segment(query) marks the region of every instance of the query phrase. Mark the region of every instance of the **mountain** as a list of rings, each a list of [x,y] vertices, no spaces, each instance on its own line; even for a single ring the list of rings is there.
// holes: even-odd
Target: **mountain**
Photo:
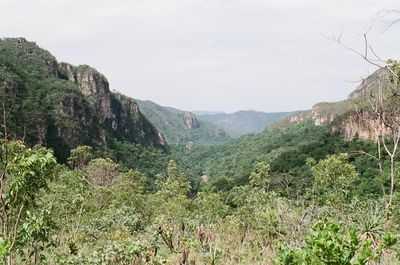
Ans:
[[[283,129],[292,124],[306,121],[310,121],[317,125],[329,124],[331,131],[339,131],[345,139],[350,140],[356,137],[363,139],[377,139],[379,131],[375,130],[379,127],[379,122],[376,117],[372,117],[371,108],[370,104],[376,104],[377,90],[381,89],[383,94],[387,94],[386,99],[397,98],[396,91],[392,91],[392,89],[388,82],[389,71],[385,68],[381,68],[363,80],[357,88],[349,95],[347,99],[337,102],[325,102],[314,105],[311,110],[297,112],[281,120],[275,122],[267,126],[265,130]],[[391,105],[396,106],[400,102],[396,102]],[[391,104],[387,104],[387,107]]]
[[[197,116],[204,115],[211,115],[225,113],[221,111],[192,111],[193,114]]]
[[[79,145],[86,145],[107,147],[116,141],[125,141],[145,146],[160,147],[166,145],[163,136],[141,112],[135,100],[118,93],[111,92],[106,77],[93,68],[86,65],[74,66],[67,63],[58,62],[54,56],[34,43],[22,38],[8,38],[0,40],[0,82],[3,86],[1,98],[4,104],[1,111],[7,118],[2,124],[8,138],[25,140],[29,144],[40,144],[54,149],[56,156],[63,161],[67,158],[71,149]]]
[[[204,144],[221,143],[229,139],[229,137],[225,132],[214,125],[206,121],[200,120],[191,112],[179,110],[174,108],[161,106],[151,101],[142,101],[136,99],[141,111],[157,128],[165,137],[168,143],[181,143],[185,144],[190,143]]]
[[[311,110],[302,111],[298,111],[280,120],[275,121],[266,126],[265,130],[284,129],[294,123],[298,123],[306,121],[312,121],[316,126],[320,125],[333,122],[336,118],[350,111],[351,107],[351,103],[347,100],[336,102],[324,102],[318,103],[313,106]]]
[[[273,178],[277,189],[285,188],[280,192],[294,196],[301,193],[304,185],[311,183],[309,168],[306,162],[309,157],[319,161],[328,155],[340,153],[353,153],[360,150],[372,154],[376,153],[376,138],[387,132],[382,123],[371,111],[371,103],[376,103],[377,95],[391,101],[383,106],[376,105],[379,111],[387,113],[393,107],[397,116],[381,117],[381,119],[388,119],[398,121],[400,101],[396,93],[399,88],[388,85],[388,76],[389,72],[385,69],[380,69],[364,80],[345,100],[337,102],[324,102],[315,104],[311,110],[299,111],[268,125],[262,133],[245,135],[224,144],[207,148],[196,147],[191,150],[179,150],[186,160],[187,168],[192,169],[194,174],[206,175],[212,185],[218,189],[224,190],[248,182],[250,173],[260,161],[270,163],[270,173]],[[360,193],[379,193],[379,182],[376,178],[377,174],[375,165],[364,156],[354,156],[349,160],[360,171],[360,178],[357,184]]]
[[[224,113],[208,114],[202,114],[202,112],[198,112],[199,114],[199,119],[202,120],[207,121],[221,128],[225,131],[232,137],[238,137],[246,134],[253,133],[257,133],[262,131],[266,126],[272,122],[283,118],[291,114],[291,112],[266,113],[262,112],[252,111],[239,111],[234,113],[228,114]]]

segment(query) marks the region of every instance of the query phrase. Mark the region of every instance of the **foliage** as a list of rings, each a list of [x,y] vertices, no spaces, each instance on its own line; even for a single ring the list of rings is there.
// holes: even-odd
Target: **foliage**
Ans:
[[[358,139],[347,141],[324,126],[316,126],[309,121],[288,126],[283,130],[271,129],[259,134],[247,135],[220,145],[181,145],[159,148],[149,145],[156,129],[144,120],[132,100],[117,93],[113,94],[111,107],[118,111],[116,116],[127,115],[134,119],[118,128],[109,120],[101,121],[91,98],[84,97],[76,84],[68,79],[65,72],[58,72],[57,63],[51,54],[24,40],[0,40],[0,81],[4,88],[0,95],[6,108],[11,110],[9,123],[3,120],[3,140],[0,144],[0,260],[15,264],[253,264],[400,264],[397,240],[400,226],[399,195],[396,183],[388,181],[380,182],[380,165],[384,174],[391,170],[397,174],[398,168],[390,160],[390,155],[377,152],[375,143]],[[328,113],[337,112],[342,106],[346,111],[348,101],[337,104],[324,103],[315,106]],[[393,204],[388,208],[383,195],[388,190],[393,191]],[[200,141],[205,135],[199,132],[183,136]],[[74,69],[80,74],[94,70],[86,65]],[[398,72],[398,62],[387,61],[394,73]],[[14,138],[24,138],[28,145],[10,140]],[[26,147],[38,142],[55,150],[51,150],[40,146]],[[17,87],[15,106],[8,96],[14,94]],[[73,115],[68,111],[76,105],[80,106]],[[143,126],[135,126],[134,120],[143,120]],[[394,142],[386,141],[387,147],[395,146]],[[55,156],[67,164],[57,164]],[[100,82],[107,82],[99,73]],[[381,154],[381,160],[373,159]]]
[[[71,151],[70,155],[67,161],[69,165],[72,169],[81,169],[85,166],[94,158],[93,149],[91,146],[79,146],[71,150]]]
[[[312,159],[310,159],[306,162],[311,169],[311,173],[314,179],[313,191],[320,195],[319,199],[325,199],[331,202],[337,202],[346,197],[350,189],[358,174],[355,168],[352,164],[348,163],[348,154],[344,153],[329,156],[323,160],[319,161],[318,164]]]
[[[150,101],[146,101],[136,100],[142,112],[162,133],[169,144],[209,144],[222,143],[229,140],[229,136],[222,130],[218,127],[206,121],[198,120],[193,114],[193,122],[195,122],[194,127],[188,128],[186,122],[192,122],[185,119],[192,118],[190,113],[168,107],[164,107]]]
[[[390,234],[385,234],[380,240],[379,246],[373,247],[371,240],[362,238],[354,227],[346,228],[343,223],[338,222],[328,219],[315,223],[305,240],[306,246],[300,249],[288,249],[284,247],[281,249],[275,260],[275,264],[327,264],[360,265],[369,264],[369,262],[378,260],[386,249],[394,246],[398,240]]]
[[[98,158],[89,162],[89,163],[84,169],[85,174],[87,181],[93,185],[98,186],[106,186],[110,185],[117,177],[119,173],[118,170],[118,165],[110,159]]]
[[[60,162],[66,162],[71,150],[80,145],[85,145],[97,148],[114,145],[114,142],[124,141],[158,149],[163,149],[158,144],[158,131],[138,110],[136,102],[132,99],[109,91],[108,83],[105,77],[89,66],[70,66],[70,73],[66,73],[62,63],[58,63],[54,56],[34,43],[21,38],[6,38],[0,40],[0,99],[4,105],[0,104],[2,132],[10,140],[22,139],[30,145],[41,144],[54,149],[54,154]],[[110,101],[109,114],[111,118],[103,119],[100,114],[97,99],[87,95],[81,90],[78,76],[83,77],[88,74],[95,79],[96,84],[103,87],[101,98]]]
[[[189,176],[193,179],[205,174],[210,178],[207,185],[222,190],[228,190],[237,185],[249,184],[250,178],[250,173],[261,160],[270,165],[269,176],[270,174],[269,189],[289,197],[303,196],[313,185],[312,173],[306,163],[308,158],[312,158],[317,162],[329,155],[341,153],[348,153],[348,162],[353,165],[359,174],[350,188],[352,194],[360,196],[379,196],[382,194],[377,162],[371,157],[358,152],[362,150],[372,156],[377,151],[374,143],[355,138],[351,141],[346,141],[337,133],[328,132],[326,128],[306,122],[291,127],[283,131],[269,131],[262,134],[245,136],[222,145],[207,147],[196,146],[191,149],[176,146],[172,148],[172,154],[177,162],[189,171]]]
[[[256,166],[256,170],[251,172],[250,177],[250,181],[249,181],[251,186],[256,187],[262,188],[267,192],[268,192],[271,180],[270,179],[269,170],[270,172],[270,165],[264,162],[259,162]]]
[[[0,144],[0,148],[1,176],[0,181],[1,207],[0,214],[2,230],[2,238],[7,241],[9,260],[11,260],[11,255],[15,252],[15,248],[19,245],[29,244],[31,245],[37,241],[47,241],[44,236],[40,227],[32,228],[33,222],[37,220],[28,210],[30,207],[34,206],[37,195],[43,189],[48,187],[48,182],[54,174],[56,162],[51,152],[41,147],[27,148],[20,142],[6,142]],[[38,229],[41,231],[34,231],[31,229]],[[39,222],[39,227],[44,222]],[[31,238],[32,233],[37,233]]]

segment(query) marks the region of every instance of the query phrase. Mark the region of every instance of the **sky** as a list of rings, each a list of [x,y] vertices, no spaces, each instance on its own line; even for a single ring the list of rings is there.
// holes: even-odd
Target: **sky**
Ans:
[[[399,0],[145,0],[0,0],[0,37],[24,37],[49,51],[59,60],[76,65],[87,64],[95,68],[108,78],[111,88],[132,97],[186,110],[198,110],[231,112],[248,109],[269,112],[309,109],[317,102],[343,100],[356,88],[360,79],[377,69],[360,57],[326,37],[342,34],[342,42],[351,48],[362,51],[364,46],[362,34],[375,21],[369,35],[369,43],[380,58],[400,58],[400,22],[385,30],[400,13],[373,19],[380,10],[400,10]]]

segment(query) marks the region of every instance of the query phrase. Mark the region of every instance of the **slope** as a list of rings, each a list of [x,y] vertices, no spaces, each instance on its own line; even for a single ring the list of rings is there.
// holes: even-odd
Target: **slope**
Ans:
[[[195,115],[190,112],[179,110],[174,108],[161,106],[151,101],[136,100],[142,112],[162,133],[165,137],[168,143],[175,144],[180,143],[187,144],[185,143],[206,144],[221,143],[229,139],[225,132],[212,124],[208,122],[198,119]]]
[[[146,146],[160,147],[164,145],[164,139],[155,127],[143,116],[134,100],[119,94],[111,92],[106,78],[96,70],[86,65],[78,66],[73,66],[67,63],[60,63],[47,51],[23,38],[9,38],[0,40],[0,76],[2,107],[1,106],[3,132],[8,139],[20,139],[32,145],[40,144],[54,149],[56,155],[61,161],[65,161],[71,149],[79,145],[86,145],[107,147],[116,141],[125,141]]]

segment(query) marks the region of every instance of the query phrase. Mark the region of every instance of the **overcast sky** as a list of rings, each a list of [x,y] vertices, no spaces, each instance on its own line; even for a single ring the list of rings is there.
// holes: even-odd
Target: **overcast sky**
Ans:
[[[230,112],[245,109],[252,109],[269,112],[307,109],[319,101],[335,101],[343,99],[357,86],[357,81],[375,69],[356,56],[321,35],[339,34],[343,28],[343,42],[357,49],[363,49],[363,40],[361,34],[366,30],[372,18],[379,10],[400,9],[400,0],[86,0],[0,0],[0,35],[4,37],[25,37],[51,52],[58,60],[75,64],[89,64],[107,76],[111,88],[135,98],[152,100],[160,104],[187,110],[213,110]],[[379,20],[370,35],[370,40],[376,52],[383,58],[400,58],[400,24],[383,33],[384,28],[394,16]]]

